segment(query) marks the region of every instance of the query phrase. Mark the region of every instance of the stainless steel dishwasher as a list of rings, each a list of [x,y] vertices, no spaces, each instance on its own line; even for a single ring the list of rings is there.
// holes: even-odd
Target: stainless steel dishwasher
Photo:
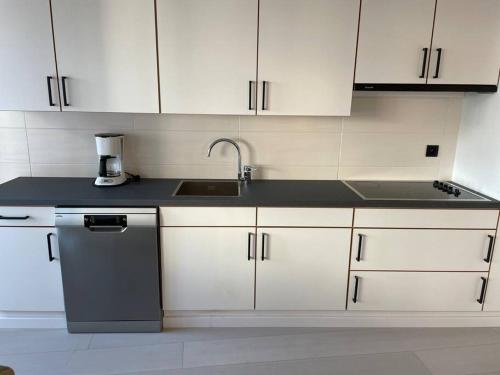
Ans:
[[[55,219],[59,245],[66,315],[68,331],[73,333],[92,332],[157,332],[161,330],[162,322],[160,291],[160,285],[157,210],[150,208],[56,208]]]

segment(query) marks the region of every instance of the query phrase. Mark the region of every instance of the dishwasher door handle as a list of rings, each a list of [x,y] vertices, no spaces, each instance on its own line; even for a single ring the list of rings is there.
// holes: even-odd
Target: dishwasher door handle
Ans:
[[[86,228],[90,231],[95,232],[114,233],[124,233],[127,228],[128,227],[116,226],[94,226],[90,225]]]

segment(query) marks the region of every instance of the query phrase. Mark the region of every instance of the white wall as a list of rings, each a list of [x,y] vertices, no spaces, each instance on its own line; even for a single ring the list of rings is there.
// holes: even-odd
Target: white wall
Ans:
[[[462,121],[460,127],[456,158],[453,177],[456,181],[500,200],[500,93],[494,94],[467,94],[464,100]]]
[[[230,147],[217,145],[212,158],[206,158],[207,148],[211,141],[219,137],[238,139],[242,147],[243,161],[258,167],[257,178],[296,179],[430,179],[451,178],[463,96],[439,94],[366,94],[354,98],[352,116],[347,118],[219,116],[110,114],[80,113],[0,112],[0,182],[19,176],[96,176],[96,155],[93,133],[107,131],[126,133],[126,152],[129,171],[148,177],[209,178],[235,178],[235,153]],[[425,158],[426,144],[441,144],[440,156],[436,158]]]

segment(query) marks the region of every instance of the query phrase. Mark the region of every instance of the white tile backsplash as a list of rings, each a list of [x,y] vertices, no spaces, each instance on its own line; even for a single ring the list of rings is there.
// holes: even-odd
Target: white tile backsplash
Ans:
[[[129,114],[111,113],[91,113],[69,112],[26,112],[26,127],[32,129],[69,129],[96,130],[93,132],[112,131],[117,131],[125,129],[132,129],[134,124],[134,116]]]
[[[415,133],[390,133],[386,134],[378,133],[363,133],[355,134],[351,133],[349,134],[344,134],[342,140],[342,151],[340,161],[340,165],[345,167],[427,167],[439,165],[439,158],[425,158],[426,145],[439,145],[442,140],[441,134]]]
[[[97,162],[96,150],[94,136],[95,131],[89,130],[57,129],[27,129],[28,138],[28,142],[30,153],[31,163],[36,164],[40,163],[45,164],[87,164]]]
[[[0,128],[0,163],[29,163],[29,159],[28,148],[26,140],[26,133],[25,129],[13,128]]]
[[[4,163],[0,163],[0,184],[20,176],[31,176],[30,165],[28,164],[18,164]]]
[[[193,178],[234,178],[236,173],[236,154],[230,145],[222,144],[215,146],[211,159],[206,156],[208,145],[216,138],[225,137],[237,140],[242,150],[243,162],[257,167],[256,178],[273,179],[429,179],[451,178],[461,114],[462,95],[387,94],[377,95],[371,94],[354,96],[351,117],[282,117],[183,115],[30,112],[0,112],[0,182],[21,175],[46,176],[95,176],[97,168],[94,134],[98,132],[118,132],[126,134],[126,161],[129,171],[146,177]],[[440,144],[439,158],[425,158],[426,144]]]
[[[24,128],[25,126],[25,115],[23,112],[1,111],[0,112],[0,128]]]

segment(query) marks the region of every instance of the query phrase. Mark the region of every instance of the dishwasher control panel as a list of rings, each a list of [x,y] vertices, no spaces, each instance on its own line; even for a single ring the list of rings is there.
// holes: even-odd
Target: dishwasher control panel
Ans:
[[[84,215],[84,226],[87,228],[94,227],[98,227],[102,226],[109,227],[119,226],[123,228],[127,227],[127,215]]]

